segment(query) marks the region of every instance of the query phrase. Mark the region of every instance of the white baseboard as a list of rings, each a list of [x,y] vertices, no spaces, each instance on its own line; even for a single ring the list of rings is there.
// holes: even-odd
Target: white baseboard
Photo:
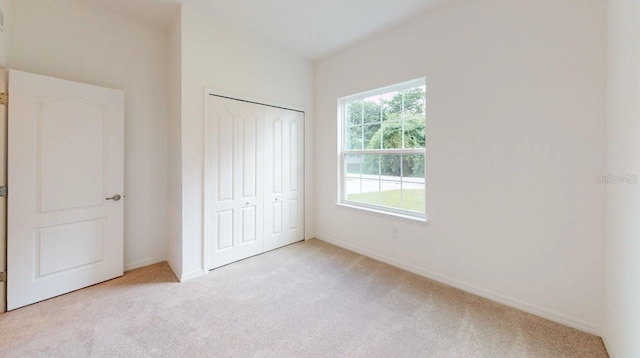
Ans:
[[[200,269],[194,270],[188,273],[184,273],[184,275],[179,269],[178,271],[176,266],[172,261],[172,260],[168,258],[166,260],[169,266],[178,280],[180,281],[178,282],[184,282],[195,278],[203,275],[207,272],[202,269]]]
[[[205,274],[205,271],[201,269],[197,269],[187,273],[182,274],[182,275],[180,278],[180,282],[183,282],[196,278]]]
[[[141,260],[136,262],[130,263],[124,265],[124,272],[147,266],[161,262],[166,261],[166,258],[155,258],[153,259],[149,259]]]
[[[391,265],[416,274],[479,296],[534,315],[592,334],[599,336],[601,335],[601,329],[585,321],[557,312],[534,305],[474,286],[438,273],[426,270],[410,265],[405,264],[396,260],[355,246],[331,239],[326,236],[318,235],[315,237],[320,240]]]
[[[177,270],[175,265],[170,258],[166,258],[168,259],[166,260],[169,266],[174,274],[174,275],[179,281],[180,274],[181,276],[180,271]]]
[[[613,358],[618,357],[615,353],[607,343],[607,340],[605,335],[603,332],[603,335],[601,337],[606,350],[610,358]]]

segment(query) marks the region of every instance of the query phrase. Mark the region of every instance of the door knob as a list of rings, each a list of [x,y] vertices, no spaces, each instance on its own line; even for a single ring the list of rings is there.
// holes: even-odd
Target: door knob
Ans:
[[[120,194],[116,194],[109,198],[106,198],[106,200],[109,200],[118,201],[122,198]]]

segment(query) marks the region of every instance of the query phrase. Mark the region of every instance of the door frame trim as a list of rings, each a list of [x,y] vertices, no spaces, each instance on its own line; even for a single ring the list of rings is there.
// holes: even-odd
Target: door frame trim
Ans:
[[[208,251],[209,247],[208,239],[210,230],[207,218],[211,208],[211,204],[209,199],[210,191],[207,184],[211,173],[207,164],[210,160],[209,154],[209,121],[210,107],[208,97],[213,96],[234,100],[283,109],[302,113],[303,117],[302,123],[303,143],[302,153],[303,159],[303,169],[302,174],[304,187],[302,193],[302,197],[304,202],[303,211],[303,228],[302,228],[304,240],[307,240],[306,229],[306,211],[307,201],[306,192],[307,188],[306,163],[307,144],[306,137],[306,128],[307,112],[305,108],[289,104],[281,103],[217,88],[205,87],[203,92],[204,104],[203,131],[203,176],[202,180],[203,186],[202,209],[202,270],[204,274],[208,274],[210,270],[209,265]]]
[[[7,170],[8,136],[8,105],[0,105],[3,107],[1,111],[0,117],[0,186],[7,186]],[[0,199],[0,246],[4,249],[0,251],[0,272],[7,272],[8,245],[7,226],[8,201],[6,195]],[[3,287],[0,297],[0,313],[5,312],[7,307],[7,279],[5,282],[0,282]],[[0,92],[8,93],[8,68],[0,66],[0,75],[3,80],[2,82],[4,86],[0,86]]]

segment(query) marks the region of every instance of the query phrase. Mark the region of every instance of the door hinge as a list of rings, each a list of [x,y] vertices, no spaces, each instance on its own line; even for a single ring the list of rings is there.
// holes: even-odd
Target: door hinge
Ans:
[[[9,100],[9,96],[8,93],[0,93],[0,104],[5,105],[7,105]]]
[[[0,186],[0,197],[6,197],[8,194],[8,188],[5,186]]]
[[[0,282],[7,282],[7,273],[5,272],[0,272]]]

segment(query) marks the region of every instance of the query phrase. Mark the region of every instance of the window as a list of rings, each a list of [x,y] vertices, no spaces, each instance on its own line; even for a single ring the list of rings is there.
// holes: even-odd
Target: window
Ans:
[[[342,98],[339,101],[340,126],[342,135],[340,173],[341,179],[340,202],[344,204],[402,215],[425,219],[425,128],[426,124],[425,105],[425,80],[424,78]]]

